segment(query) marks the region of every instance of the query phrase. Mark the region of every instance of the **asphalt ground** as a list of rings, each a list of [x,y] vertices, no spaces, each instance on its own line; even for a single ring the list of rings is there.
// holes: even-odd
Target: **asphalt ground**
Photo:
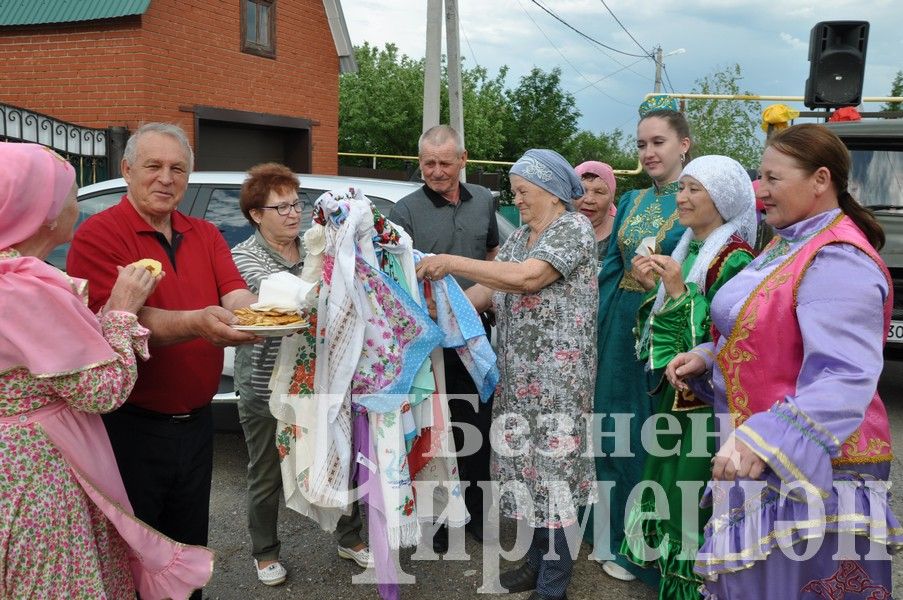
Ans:
[[[289,572],[287,581],[279,587],[266,587],[256,580],[246,523],[245,477],[247,458],[244,442],[240,433],[224,432],[216,435],[211,514],[210,545],[218,555],[214,575],[204,594],[205,598],[220,600],[286,600],[290,599],[375,600],[379,598],[375,584],[353,583],[352,578],[364,572],[355,563],[338,558],[332,534],[321,530],[313,521],[284,508],[280,513],[279,532],[282,543],[282,562]],[[422,600],[493,599],[527,600],[529,593],[501,595],[479,593],[478,588],[482,585],[483,561],[482,545],[464,534],[464,552],[454,552],[441,560],[412,560],[413,549],[402,550],[400,563],[405,572],[413,576],[415,583],[401,586],[401,600]],[[567,595],[572,600],[654,600],[658,592],[638,582],[624,583],[605,574],[598,564],[587,559],[589,547],[583,543]],[[892,469],[892,481],[903,480],[903,384],[903,361],[886,365],[880,389],[887,405],[894,434],[895,459]],[[501,545],[509,549],[514,543],[517,528],[513,522],[503,521],[500,532]],[[903,554],[894,557],[894,583],[897,590],[903,589]],[[903,493],[892,497],[895,514],[903,519]],[[501,568],[505,570],[514,564],[502,561]]]

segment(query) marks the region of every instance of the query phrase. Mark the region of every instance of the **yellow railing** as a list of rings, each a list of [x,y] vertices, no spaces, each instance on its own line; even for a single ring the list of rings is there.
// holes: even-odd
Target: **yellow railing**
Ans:
[[[417,162],[420,159],[416,156],[363,153],[339,152],[336,154],[340,157],[347,157],[372,158],[372,168],[376,170],[376,163],[377,159],[391,159]],[[503,161],[477,160],[472,159],[468,159],[467,164],[474,164],[506,166],[512,166],[515,162]]]
[[[708,94],[688,93],[658,93],[652,92],[647,94],[645,98],[664,95],[677,99],[704,100],[767,101],[796,102],[804,102],[804,96],[754,95]],[[338,156],[372,158],[372,168],[376,169],[376,159],[391,159],[411,161],[418,161],[418,156],[390,155],[366,153],[338,152]],[[863,97],[861,103],[892,102],[903,102],[903,97]],[[467,159],[469,164],[486,165],[511,166],[514,162],[501,161],[477,160]],[[614,170],[614,175],[639,175],[642,171],[642,165],[638,158],[636,167],[632,170],[618,169]]]

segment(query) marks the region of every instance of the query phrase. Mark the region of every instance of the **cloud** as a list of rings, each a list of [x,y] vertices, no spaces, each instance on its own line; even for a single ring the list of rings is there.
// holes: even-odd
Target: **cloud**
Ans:
[[[794,49],[808,49],[808,44],[793,36],[785,32],[781,32],[780,35],[781,40]]]
[[[809,33],[817,21],[859,19],[871,22],[864,95],[886,95],[899,64],[902,39],[897,24],[903,21],[903,0],[801,0],[783,7],[780,22],[761,8],[760,0],[683,0],[679,5],[621,0],[605,0],[627,30],[645,49],[661,46],[666,54],[676,48],[686,48],[685,54],[666,57],[666,88],[690,93],[696,81],[720,65],[740,64],[743,74],[741,88],[760,95],[802,95],[809,68],[807,57]],[[562,72],[562,87],[575,95],[582,114],[581,126],[598,132],[620,127],[630,129],[636,118],[636,106],[653,86],[654,62],[610,51],[576,34],[528,0],[458,0],[461,23],[461,49],[469,68],[479,63],[493,76],[502,65],[508,65],[507,85],[512,86],[535,65],[547,71],[558,66]],[[426,3],[391,0],[341,0],[353,43],[360,44],[365,40],[380,47],[386,42],[396,43],[400,51],[417,60],[424,55]],[[627,54],[641,54],[637,45],[618,25],[599,0],[539,0],[547,8],[588,35]],[[588,84],[608,75],[595,85]]]

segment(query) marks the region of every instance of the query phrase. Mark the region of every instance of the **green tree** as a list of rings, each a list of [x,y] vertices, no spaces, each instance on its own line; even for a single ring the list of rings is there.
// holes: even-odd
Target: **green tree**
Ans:
[[[505,119],[506,140],[504,147],[504,154],[512,159],[519,157],[526,150],[532,148],[549,148],[561,151],[566,148],[578,131],[577,121],[581,115],[573,95],[561,89],[561,70],[555,67],[550,73],[534,67],[529,74],[522,77],[515,88],[506,92],[510,110]]]
[[[894,97],[899,97],[903,96],[903,71],[897,71],[892,83],[889,96]],[[903,109],[903,103],[899,102],[887,102],[881,108],[882,111],[895,111]]]
[[[561,153],[574,165],[589,160],[596,160],[607,163],[615,169],[632,169],[637,165],[636,150],[633,138],[628,139],[622,130],[616,128],[612,133],[601,132],[597,134],[584,130],[577,133]]]
[[[395,45],[387,44],[381,50],[366,43],[354,48],[359,72],[342,74],[340,81],[339,122],[339,151],[403,155],[415,155],[422,125],[424,62],[399,53]],[[462,69],[462,90],[466,146],[471,157],[488,160],[504,160],[505,123],[509,110],[505,81],[508,70],[504,65],[493,78],[484,67]],[[440,121],[448,122],[447,68],[443,68],[440,84]],[[345,164],[369,164],[367,160],[359,161],[344,160]],[[383,160],[380,166],[401,167]]]
[[[615,129],[612,133],[601,132],[597,134],[584,130],[577,133],[573,138],[563,154],[573,165],[589,160],[596,160],[607,163],[617,170],[634,170],[637,165],[637,152],[634,137],[628,137],[621,129]],[[616,176],[617,184],[616,196],[620,197],[623,193],[632,189],[648,187],[652,185],[651,179],[643,172],[638,175]]]
[[[466,147],[471,158],[483,160],[505,160],[504,149],[506,134],[504,128],[509,109],[509,105],[505,95],[505,81],[508,70],[507,66],[502,66],[495,77],[490,78],[485,68],[462,69],[462,90]],[[447,103],[443,103],[443,111],[447,113]]]
[[[384,154],[413,154],[422,124],[423,61],[415,61],[405,55],[399,55],[397,47],[393,44],[388,44],[381,50],[366,43],[355,48],[355,55],[358,65],[358,72],[342,74],[340,81],[339,124],[339,150],[345,152],[362,152]]]
[[[713,100],[694,100],[687,101],[686,115],[691,127],[693,141],[692,156],[719,154],[730,156],[749,169],[757,167],[761,158],[762,146],[759,135],[762,109],[759,101]],[[693,92],[703,94],[749,95],[749,91],[741,91],[739,82],[742,78],[741,67],[737,64],[721,68],[717,68],[710,74],[696,81]]]

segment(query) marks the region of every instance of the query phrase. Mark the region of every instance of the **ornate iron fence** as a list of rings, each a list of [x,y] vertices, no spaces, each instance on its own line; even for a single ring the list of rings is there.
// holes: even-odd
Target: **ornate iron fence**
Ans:
[[[76,170],[77,182],[81,186],[119,176],[119,166],[128,130],[122,127],[102,128],[90,128],[63,121],[31,110],[0,103],[0,141],[15,142],[29,142],[42,144],[55,150],[70,162]]]

